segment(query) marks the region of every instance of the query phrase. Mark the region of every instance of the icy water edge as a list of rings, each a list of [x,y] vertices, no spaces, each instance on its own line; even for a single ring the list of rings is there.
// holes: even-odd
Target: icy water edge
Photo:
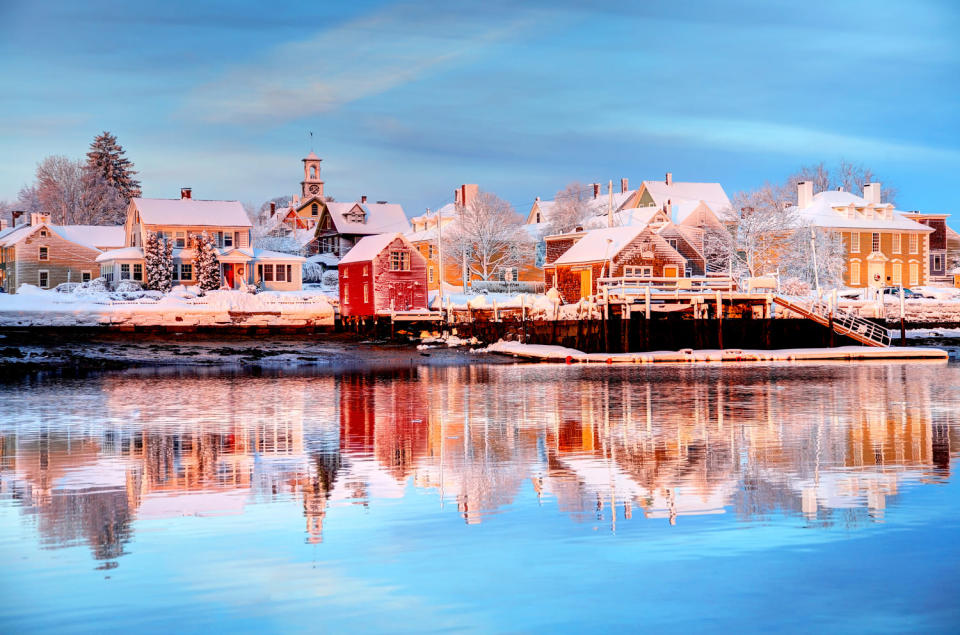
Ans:
[[[898,364],[630,368],[477,365],[388,369],[328,368],[250,372],[197,368],[160,368],[0,385],[0,556],[4,564],[0,627],[4,632],[168,630],[403,631],[704,630],[955,631],[960,621],[956,600],[960,584],[960,494],[954,474],[960,440],[960,364]]]

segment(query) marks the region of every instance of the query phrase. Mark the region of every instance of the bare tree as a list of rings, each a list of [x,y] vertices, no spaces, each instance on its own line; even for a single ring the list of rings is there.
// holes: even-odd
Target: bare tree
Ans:
[[[517,266],[527,261],[533,261],[535,245],[521,229],[522,220],[509,203],[491,193],[480,191],[468,205],[459,208],[456,220],[445,227],[443,235],[443,253],[448,262],[455,263],[462,268],[464,289],[472,275],[484,280],[490,280],[498,269]]]
[[[118,210],[123,208],[118,192],[101,178],[88,172],[82,162],[72,160],[63,156],[48,156],[37,165],[35,191],[40,209],[50,214],[52,222],[56,224],[114,224],[121,220]]]
[[[548,219],[548,231],[552,234],[567,232],[584,223],[593,213],[592,203],[593,199],[593,189],[578,182],[572,182],[563,189],[557,192],[555,196],[554,207]]]
[[[804,224],[794,231],[787,246],[785,257],[781,261],[781,277],[795,278],[811,284],[818,282],[821,287],[837,287],[843,285],[843,278],[846,268],[846,251],[840,234]]]
[[[29,185],[25,185],[19,190],[15,209],[29,213],[34,212],[40,212],[42,208],[37,187],[34,183]]]
[[[752,276],[758,276],[775,268],[782,258],[787,255],[787,249],[792,233],[798,226],[797,216],[794,206],[793,196],[788,187],[767,183],[758,189],[748,192],[738,192],[734,197],[734,205],[740,214],[733,233],[735,249],[742,253],[748,273]]]
[[[861,164],[841,160],[836,166],[828,167],[822,162],[812,165],[802,167],[796,172],[788,177],[786,185],[795,192],[797,183],[801,181],[809,181],[813,183],[813,188],[815,193],[841,188],[845,191],[861,196],[863,192],[863,186],[878,179],[872,169]],[[882,186],[881,196],[882,202],[896,204],[897,189],[889,185]]]

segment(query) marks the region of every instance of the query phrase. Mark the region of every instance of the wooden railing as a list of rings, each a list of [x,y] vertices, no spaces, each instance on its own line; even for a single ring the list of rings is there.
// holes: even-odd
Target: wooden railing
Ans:
[[[645,277],[624,276],[620,277],[607,277],[597,279],[598,295],[602,295],[605,289],[609,297],[625,298],[645,295],[649,291],[655,292],[662,291],[676,291],[698,293],[705,291],[733,291],[737,289],[737,285],[733,278],[726,276],[685,277],[681,278],[663,277]]]

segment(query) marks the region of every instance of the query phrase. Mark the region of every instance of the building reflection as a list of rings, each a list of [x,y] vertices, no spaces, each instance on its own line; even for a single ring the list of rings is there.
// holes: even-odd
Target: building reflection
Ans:
[[[816,526],[880,521],[903,488],[947,479],[958,443],[957,408],[934,393],[931,367],[878,366],[823,367],[804,374],[800,369],[567,369],[560,367],[418,367],[400,372],[284,377],[111,377],[103,380],[102,399],[50,404],[37,397],[12,401],[0,441],[0,488],[34,525],[44,547],[87,544],[102,568],[116,567],[140,521],[189,515],[242,514],[251,503],[288,503],[302,510],[305,540],[320,544],[341,506],[374,506],[384,498],[403,499],[414,488],[434,493],[443,514],[454,508],[466,524],[478,524],[524,503],[553,507],[577,520],[615,525],[644,518],[675,524],[686,515],[731,514],[740,523],[786,514]]]

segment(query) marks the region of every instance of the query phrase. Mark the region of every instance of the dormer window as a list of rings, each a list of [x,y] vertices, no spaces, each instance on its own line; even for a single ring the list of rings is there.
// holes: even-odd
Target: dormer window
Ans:
[[[357,223],[364,223],[366,214],[360,207],[355,207],[350,210],[344,214],[345,217],[348,222]]]
[[[41,229],[39,232],[40,237],[47,237],[48,235],[48,233],[46,229]]]

